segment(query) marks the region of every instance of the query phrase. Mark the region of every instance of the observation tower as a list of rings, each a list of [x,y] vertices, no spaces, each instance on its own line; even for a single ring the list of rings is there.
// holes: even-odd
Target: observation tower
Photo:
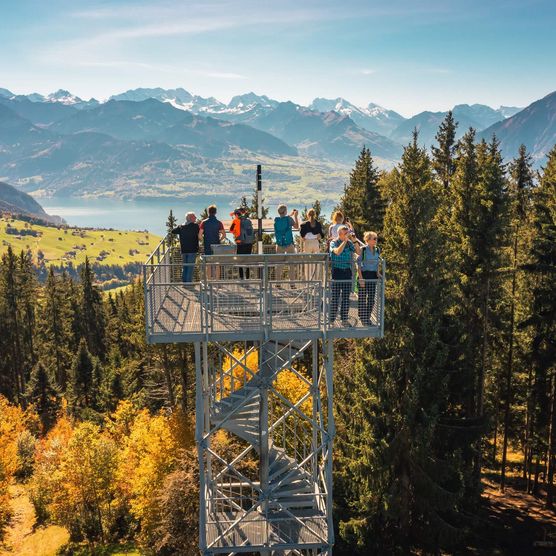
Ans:
[[[348,319],[330,320],[334,291],[339,285],[331,280],[328,254],[200,255],[194,264],[193,282],[183,284],[181,256],[170,237],[163,239],[144,266],[146,334],[149,343],[193,342],[196,371],[196,431],[200,476],[200,554],[323,555],[331,556],[334,539],[332,516],[332,449],[335,432],[333,412],[333,341],[339,338],[382,337],[384,322],[384,262],[378,280],[369,280],[365,287],[374,289],[374,302],[362,308],[351,283]]]

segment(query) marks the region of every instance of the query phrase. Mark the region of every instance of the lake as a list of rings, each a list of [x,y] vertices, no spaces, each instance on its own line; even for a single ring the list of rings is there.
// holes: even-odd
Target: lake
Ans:
[[[219,210],[218,216],[222,219],[229,219],[229,213],[239,204],[239,200],[231,197],[208,197],[196,196],[189,199],[167,199],[159,198],[134,200],[67,198],[62,197],[37,199],[48,214],[60,216],[71,226],[110,228],[125,230],[146,230],[159,235],[164,235],[166,231],[165,224],[171,209],[181,224],[187,211],[194,211],[198,217],[208,205],[215,202]],[[333,205],[327,206],[323,204],[323,210],[329,218]],[[276,204],[270,204],[270,217],[276,215]],[[296,208],[302,211],[304,206],[290,206],[289,210]]]

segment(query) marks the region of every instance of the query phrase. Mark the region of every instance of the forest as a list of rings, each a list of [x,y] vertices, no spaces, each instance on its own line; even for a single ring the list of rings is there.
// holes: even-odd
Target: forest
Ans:
[[[538,173],[524,147],[506,164],[496,137],[479,141],[471,128],[456,142],[456,123],[450,111],[441,125],[431,150],[421,145],[416,131],[394,170],[379,171],[368,148],[363,148],[338,203],[357,231],[375,230],[388,267],[384,339],[337,340],[334,372],[337,437],[334,444],[336,555],[402,554],[455,554],[473,544],[486,478],[502,492],[510,486],[553,510],[556,432],[556,145]],[[10,486],[24,484],[40,525],[55,524],[67,529],[70,539],[61,554],[105,554],[102,547],[130,543],[144,554],[197,554],[198,474],[194,436],[195,378],[192,344],[146,345],[144,329],[143,287],[140,281],[115,294],[102,294],[88,259],[81,267],[79,278],[51,267],[43,284],[37,278],[31,253],[7,250],[0,262],[0,543],[11,525]],[[298,397],[298,387],[293,380],[283,386],[284,395]],[[223,432],[219,441],[224,446],[234,441]]]

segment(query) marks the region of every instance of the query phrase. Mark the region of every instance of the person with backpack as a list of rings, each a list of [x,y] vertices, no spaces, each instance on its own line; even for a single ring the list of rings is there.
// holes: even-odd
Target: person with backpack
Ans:
[[[230,227],[230,231],[234,236],[237,248],[237,254],[251,254],[253,246],[255,242],[255,232],[251,221],[245,210],[241,208],[236,208],[233,214],[234,218]],[[249,267],[245,267],[245,273],[243,267],[239,267],[239,275],[240,279],[246,278],[249,279],[250,275]]]
[[[212,245],[219,245],[225,238],[225,232],[223,223],[216,218],[217,208],[214,204],[207,208],[208,217],[202,221],[200,225],[199,240],[203,242],[205,255],[213,255]],[[215,266],[210,264],[207,268],[208,274],[208,278],[218,278]]]
[[[367,326],[371,326],[371,317],[375,302],[376,292],[376,282],[378,275],[380,260],[380,250],[377,244],[377,235],[374,231],[369,231],[364,233],[363,237],[366,244],[357,259],[357,264],[359,281],[358,290],[358,311],[359,317],[362,323]]]
[[[185,222],[173,229],[171,233],[179,236],[180,245],[183,263],[182,277],[182,281],[186,283],[192,282],[195,263],[199,247],[199,226],[196,221],[196,215],[192,212],[188,212],[185,217]]]
[[[284,203],[278,206],[278,215],[274,221],[274,228],[276,244],[276,254],[292,254],[296,253],[293,235],[293,228],[299,228],[298,212],[295,208],[289,216],[287,213],[287,207]],[[289,277],[291,281],[297,279],[297,270],[295,265],[289,265]],[[284,280],[284,266],[282,268],[279,279]]]

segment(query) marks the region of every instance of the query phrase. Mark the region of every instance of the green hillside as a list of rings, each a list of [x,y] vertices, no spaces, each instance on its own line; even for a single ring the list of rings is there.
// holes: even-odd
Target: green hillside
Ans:
[[[24,250],[30,250],[36,263],[39,259],[38,255],[40,251],[45,264],[61,265],[71,263],[76,266],[84,262],[87,255],[92,263],[98,263],[104,265],[123,265],[127,263],[144,261],[160,240],[160,237],[147,232],[108,230],[98,230],[69,227],[56,227],[29,223],[22,220],[4,217],[0,219],[0,254],[5,252],[9,244],[17,252]],[[7,230],[13,230],[17,233],[11,233]]]

